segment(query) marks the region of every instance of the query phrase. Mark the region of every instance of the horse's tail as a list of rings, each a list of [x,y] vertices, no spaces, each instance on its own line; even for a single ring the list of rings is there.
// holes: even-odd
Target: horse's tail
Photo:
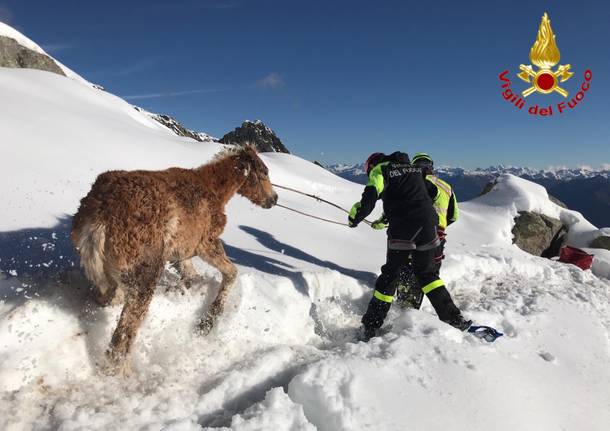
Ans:
[[[80,255],[80,262],[89,281],[99,289],[104,289],[108,284],[105,269],[106,259],[104,253],[106,237],[105,231],[106,231],[105,225],[100,222],[95,221],[93,222],[86,222],[72,231],[72,240]]]

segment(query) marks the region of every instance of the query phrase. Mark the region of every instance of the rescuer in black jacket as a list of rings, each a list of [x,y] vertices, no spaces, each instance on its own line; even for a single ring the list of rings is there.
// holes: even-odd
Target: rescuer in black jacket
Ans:
[[[375,284],[375,290],[366,312],[362,319],[363,329],[363,339],[367,340],[376,335],[378,330],[382,325],[392,303],[401,268],[412,258],[413,270],[422,290],[426,294],[440,319],[445,322],[461,330],[465,330],[473,323],[463,318],[438,274],[434,261],[435,251],[439,244],[437,233],[438,217],[426,188],[421,170],[411,164],[407,153],[396,152],[387,156],[381,153],[373,153],[365,162],[365,169],[369,178],[360,202],[355,203],[350,212],[348,219],[350,227],[355,227],[372,212],[378,199],[382,199],[384,212],[388,225],[387,259]]]

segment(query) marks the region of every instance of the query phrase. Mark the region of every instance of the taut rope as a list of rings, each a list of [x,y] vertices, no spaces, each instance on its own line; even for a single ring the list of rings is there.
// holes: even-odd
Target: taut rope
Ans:
[[[271,183],[273,186],[282,189],[297,193],[314,199],[332,206],[348,214],[349,214],[349,211],[334,203],[319,197],[315,195],[306,193],[292,188]],[[302,212],[298,210],[282,205],[276,203],[276,206],[298,213],[302,215],[323,221],[327,222],[341,225],[346,226],[350,226],[346,223],[343,223],[323,218]],[[365,219],[363,220],[366,224],[371,225],[371,222]]]
[[[308,217],[323,221],[330,223],[337,224],[343,226],[348,226],[348,224],[336,221],[323,218],[306,213],[280,204],[276,204],[275,206],[283,208],[297,213]]]

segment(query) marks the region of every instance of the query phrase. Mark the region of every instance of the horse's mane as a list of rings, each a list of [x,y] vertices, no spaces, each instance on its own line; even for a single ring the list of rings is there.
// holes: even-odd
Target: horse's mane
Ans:
[[[254,145],[250,143],[246,143],[244,146],[238,145],[226,145],[224,149],[220,151],[211,159],[210,163],[222,161],[229,157],[246,153],[250,149],[255,151]]]

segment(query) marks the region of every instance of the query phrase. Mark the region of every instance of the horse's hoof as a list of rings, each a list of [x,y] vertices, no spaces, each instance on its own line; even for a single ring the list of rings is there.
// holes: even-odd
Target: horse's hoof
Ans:
[[[202,276],[198,275],[190,278],[186,278],[182,280],[182,284],[186,289],[190,289],[193,286],[199,285],[204,283],[207,280]]]
[[[132,375],[132,371],[131,367],[127,364],[107,364],[101,365],[100,370],[102,374],[108,377],[115,377],[127,379]]]
[[[198,330],[202,336],[207,336],[211,331],[213,327],[214,322],[212,321],[214,320],[209,317],[206,318],[202,320],[201,320],[197,327]]]
[[[107,351],[104,362],[99,366],[101,372],[105,375],[111,377],[121,377],[126,378],[131,375],[131,368],[129,362],[126,358],[119,355],[114,355],[111,351]]]

